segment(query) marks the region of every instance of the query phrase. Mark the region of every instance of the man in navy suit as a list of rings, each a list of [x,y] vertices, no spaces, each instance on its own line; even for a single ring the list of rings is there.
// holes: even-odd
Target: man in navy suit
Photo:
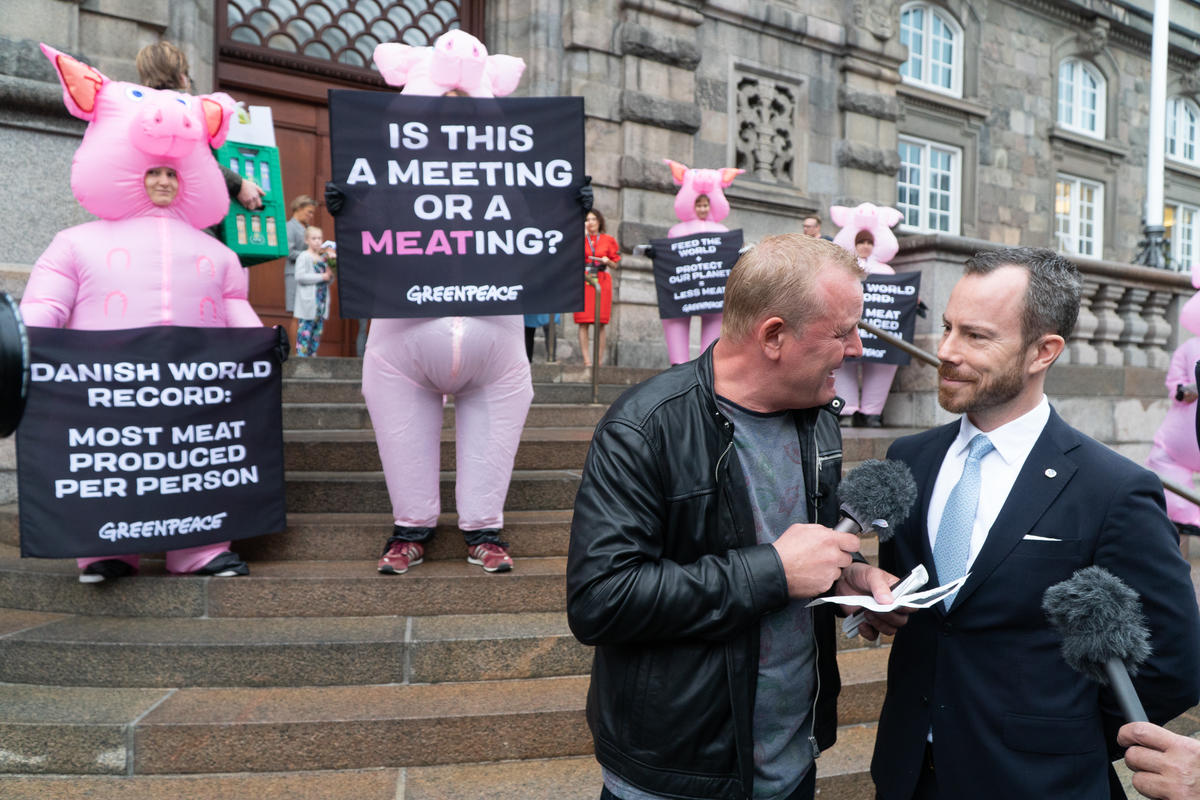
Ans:
[[[954,423],[896,441],[887,456],[908,463],[921,489],[919,505],[880,552],[880,566],[898,576],[923,563],[938,585],[968,574],[963,586],[949,601],[913,614],[895,636],[889,663],[887,689],[871,768],[879,799],[1004,800],[1125,798],[1109,763],[1120,756],[1115,734],[1123,720],[1109,691],[1068,667],[1041,606],[1044,590],[1090,564],[1105,567],[1139,594],[1151,634],[1152,653],[1133,681],[1152,722],[1162,723],[1194,705],[1200,695],[1200,620],[1186,562],[1181,557],[1175,530],[1165,512],[1161,485],[1153,474],[1067,425],[1049,405],[1043,390],[1047,370],[1061,354],[1079,313],[1080,278],[1073,264],[1051,251],[1022,248],[976,254],[947,303],[939,355],[939,404],[963,417]]]

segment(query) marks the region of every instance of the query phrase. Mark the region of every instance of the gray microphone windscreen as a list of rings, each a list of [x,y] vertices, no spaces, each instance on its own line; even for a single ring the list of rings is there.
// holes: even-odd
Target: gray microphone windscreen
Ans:
[[[1149,633],[1137,593],[1110,572],[1099,566],[1092,566],[1079,570],[1070,578],[1048,588],[1044,593],[1042,606],[1051,624],[1063,636],[1062,655],[1069,666],[1103,684],[1109,683],[1105,668],[1105,663],[1114,658],[1122,662],[1130,674],[1136,675],[1139,666],[1150,654]]]
[[[844,477],[838,488],[838,497],[843,509],[867,528],[873,520],[882,519],[888,523],[887,529],[877,529],[878,538],[883,542],[891,537],[896,527],[906,519],[917,497],[917,485],[907,465],[900,461],[872,459],[863,462]]]

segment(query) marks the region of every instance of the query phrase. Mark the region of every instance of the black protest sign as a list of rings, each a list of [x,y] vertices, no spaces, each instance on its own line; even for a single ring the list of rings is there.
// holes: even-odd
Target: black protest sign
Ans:
[[[583,282],[578,279],[583,249],[583,212],[575,197],[583,183],[584,137],[583,98],[478,98],[406,96],[395,92],[329,91],[333,183],[343,191],[346,201],[336,220],[340,309],[344,317],[373,318],[469,316],[567,311],[583,309]]]
[[[911,343],[913,339],[921,275],[918,271],[892,275],[884,274],[868,274],[864,284],[864,302],[863,321]],[[905,365],[911,360],[909,354],[860,329],[864,353],[860,360],[866,362]]]
[[[725,284],[730,271],[738,259],[743,240],[742,230],[720,232],[707,232],[681,237],[651,240],[654,251],[654,272],[660,319],[675,318],[704,314],[720,313],[723,307]]]
[[[32,363],[28,405],[16,437],[21,553],[30,557],[87,557],[174,550],[284,530],[285,524],[281,407],[281,375],[274,328],[198,328],[158,326],[118,331],[82,331],[29,327]]]

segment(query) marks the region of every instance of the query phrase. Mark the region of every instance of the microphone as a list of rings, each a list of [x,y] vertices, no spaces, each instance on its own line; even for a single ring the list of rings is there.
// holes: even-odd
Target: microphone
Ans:
[[[894,528],[906,519],[917,496],[917,485],[907,465],[900,461],[871,459],[863,462],[844,477],[838,488],[838,496],[842,518],[833,529],[842,532],[860,533],[874,529],[880,541],[887,541],[894,534]]]
[[[894,528],[906,519],[917,497],[918,489],[909,467],[901,461],[872,459],[863,462],[843,478],[837,489],[842,517],[833,529],[841,532],[861,533],[873,529],[881,542],[890,539],[894,534]],[[860,609],[843,621],[843,631],[848,638],[857,635],[859,625],[865,618],[865,612]],[[890,588],[894,589],[903,581],[899,581]]]
[[[1042,606],[1050,623],[1062,637],[1062,656],[1069,666],[1103,685],[1111,686],[1124,717],[1128,722],[1147,721],[1147,717],[1130,679],[1150,654],[1149,632],[1137,593],[1113,574],[1101,567],[1092,566],[1079,570],[1070,578],[1048,588],[1044,593]]]

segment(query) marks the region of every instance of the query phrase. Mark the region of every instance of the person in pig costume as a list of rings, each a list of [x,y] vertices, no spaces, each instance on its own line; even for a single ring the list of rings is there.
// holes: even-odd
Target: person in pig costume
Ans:
[[[887,263],[898,252],[898,242],[891,229],[903,216],[896,209],[864,203],[854,208],[839,206],[831,206],[831,220],[842,227],[834,238],[835,243],[859,255],[859,263],[868,274],[895,274],[895,270]],[[898,365],[855,361],[845,363],[834,372],[836,394],[846,402],[840,413],[842,425],[852,424],[856,427],[881,427],[883,411]],[[865,248],[863,240],[869,241],[873,247]],[[861,392],[859,383],[861,374]]]
[[[469,561],[489,572],[507,572],[514,566],[506,543],[502,542],[503,510],[520,436],[533,395],[530,366],[525,354],[523,317],[506,316],[386,319],[372,320],[363,365],[362,389],[373,424],[392,507],[394,528],[376,568],[383,574],[401,574],[422,561],[425,547],[433,536],[440,511],[440,446],[444,395],[454,395],[457,458],[456,502],[459,527],[465,538]],[[489,54],[481,42],[459,29],[441,35],[431,48],[390,43],[377,46],[373,58],[386,82],[411,95],[491,97],[508,95],[515,89],[526,64],[521,58]]]
[[[1197,398],[1196,370],[1200,357],[1200,292],[1183,304],[1180,314],[1180,322],[1185,329],[1196,335],[1182,342],[1172,354],[1165,382],[1171,402],[1165,418],[1156,432],[1146,466],[1160,475],[1188,488],[1193,486],[1193,474],[1200,471],[1200,445],[1197,441]],[[1200,535],[1200,507],[1171,492],[1165,492],[1168,515],[1183,534]],[[1200,263],[1192,268],[1192,285],[1200,290]]]
[[[235,104],[222,93],[197,97],[110,80],[95,69],[44,44],[41,48],[56,69],[69,113],[90,123],[72,162],[71,189],[82,206],[100,219],[60,231],[34,265],[20,307],[26,325],[84,330],[112,330],[161,325],[200,327],[258,327],[262,324],[247,300],[248,278],[234,253],[202,230],[224,218],[229,204],[225,183],[209,148],[223,143]],[[224,542],[166,552],[166,565],[169,572],[227,576],[248,574],[247,566]],[[81,583],[95,583],[132,574],[138,566],[138,555],[78,559]]]
[[[729,229],[720,222],[729,214],[729,204],[723,192],[743,170],[738,168],[708,169],[690,169],[686,165],[670,160],[664,160],[671,170],[674,183],[680,187],[674,202],[674,209],[679,221],[667,231],[670,238],[682,237],[704,232],[723,232]],[[670,364],[677,365],[690,360],[689,336],[690,332],[690,317],[662,319]],[[722,313],[701,314],[701,350],[706,349],[720,334]]]

